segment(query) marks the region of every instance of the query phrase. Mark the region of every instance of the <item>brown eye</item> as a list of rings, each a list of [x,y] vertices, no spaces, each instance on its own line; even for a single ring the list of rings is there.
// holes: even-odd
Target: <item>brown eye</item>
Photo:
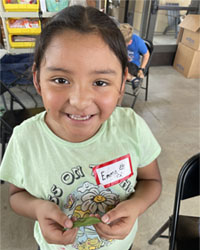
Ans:
[[[93,83],[95,84],[93,85],[103,87],[108,85],[109,84],[103,81],[97,81]]]
[[[54,82],[58,84],[69,84],[69,81],[63,78],[57,78],[52,80],[54,81]]]

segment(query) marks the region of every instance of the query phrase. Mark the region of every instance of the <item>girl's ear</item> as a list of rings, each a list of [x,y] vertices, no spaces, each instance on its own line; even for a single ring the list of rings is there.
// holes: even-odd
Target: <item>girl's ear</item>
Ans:
[[[126,79],[127,81],[128,71],[128,67],[126,67],[125,72],[123,76],[123,78],[121,87],[120,91],[122,96],[124,94]]]
[[[34,65],[33,66],[32,70],[33,74],[33,82],[36,90],[39,95],[41,95],[41,89],[40,85],[38,81],[38,75],[37,77],[38,71],[36,71]]]
[[[123,98],[123,97],[125,90],[125,84],[127,79],[128,73],[128,67],[126,67],[125,72],[123,76],[121,85],[120,89],[119,96],[117,104],[117,106],[121,106]]]

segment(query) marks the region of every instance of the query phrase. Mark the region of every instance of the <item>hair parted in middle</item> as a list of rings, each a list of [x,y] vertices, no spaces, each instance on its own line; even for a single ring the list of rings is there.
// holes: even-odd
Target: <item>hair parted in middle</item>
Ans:
[[[78,32],[81,34],[87,34],[94,33],[100,35],[104,42],[108,45],[111,50],[119,60],[122,67],[122,74],[124,74],[127,66],[128,61],[127,52],[125,41],[123,36],[119,29],[113,20],[109,16],[95,8],[91,7],[86,7],[75,5],[66,8],[56,14],[43,29],[37,40],[35,50],[34,64],[33,71],[37,71],[38,79],[40,72],[40,66],[46,50],[50,43],[53,38],[64,31],[71,30]]]

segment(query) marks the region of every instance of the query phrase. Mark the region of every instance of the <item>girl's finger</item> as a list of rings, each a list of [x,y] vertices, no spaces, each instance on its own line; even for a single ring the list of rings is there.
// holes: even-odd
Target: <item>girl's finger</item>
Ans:
[[[126,217],[126,216],[122,210],[123,209],[118,209],[117,207],[113,209],[108,212],[104,215],[103,215],[101,219],[103,223],[108,224],[110,224],[112,222],[117,221],[124,217]]]
[[[53,212],[51,215],[51,219],[58,223],[60,225],[64,228],[69,228],[69,229],[73,227],[73,223],[71,219],[69,219],[65,213],[64,213],[59,209],[57,209],[54,214]]]

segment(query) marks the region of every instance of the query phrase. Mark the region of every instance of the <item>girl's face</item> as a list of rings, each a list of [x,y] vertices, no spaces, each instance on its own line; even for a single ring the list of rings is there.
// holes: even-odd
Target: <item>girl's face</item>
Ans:
[[[57,35],[51,42],[46,51],[41,64],[40,73],[40,83],[37,83],[36,73],[34,73],[34,83],[37,90],[42,97],[47,113],[45,120],[50,129],[58,136],[66,140],[73,142],[80,142],[88,139],[94,135],[99,129],[103,122],[107,120],[115,108],[118,101],[122,94],[126,78],[122,79],[122,68],[119,60],[102,39],[99,35],[93,34],[81,34],[74,31],[66,31],[61,34]]]

